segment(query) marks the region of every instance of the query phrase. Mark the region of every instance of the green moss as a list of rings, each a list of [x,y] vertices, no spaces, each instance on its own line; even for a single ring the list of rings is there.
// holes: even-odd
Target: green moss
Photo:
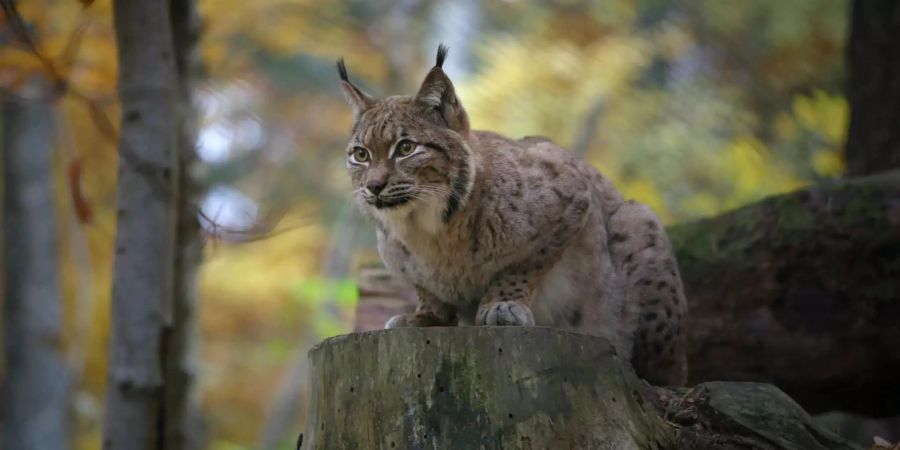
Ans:
[[[815,241],[832,230],[847,233],[862,229],[876,236],[880,232],[889,233],[890,225],[887,218],[884,202],[891,192],[897,192],[897,173],[895,177],[882,177],[821,185],[811,189],[769,198],[714,218],[669,227],[668,231],[680,263],[688,265],[698,262],[713,264],[724,262],[738,268],[752,264],[754,252],[764,249],[777,249]],[[841,246],[841,239],[836,239],[828,245]]]
[[[860,450],[857,446],[815,425],[807,413],[789,397],[773,385],[760,383],[710,382],[700,385],[708,391],[709,406],[751,432],[762,436],[786,450]]]

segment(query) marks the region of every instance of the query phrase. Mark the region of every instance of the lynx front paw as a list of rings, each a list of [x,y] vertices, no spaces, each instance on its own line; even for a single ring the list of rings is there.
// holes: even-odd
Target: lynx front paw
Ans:
[[[430,312],[415,312],[407,314],[397,315],[390,318],[385,324],[385,329],[390,329],[404,327],[422,327],[445,326],[457,326],[457,319],[455,315],[450,317],[438,316]]]
[[[384,329],[390,329],[397,328],[406,326],[406,316],[402,314],[396,315],[389,318],[385,324]]]
[[[534,321],[533,314],[528,306],[514,301],[506,301],[485,304],[479,307],[476,318],[476,325],[491,325],[534,326]]]

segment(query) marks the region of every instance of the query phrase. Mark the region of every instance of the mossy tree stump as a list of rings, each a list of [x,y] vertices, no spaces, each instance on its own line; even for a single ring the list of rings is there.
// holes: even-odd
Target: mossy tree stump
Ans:
[[[327,449],[426,449],[487,449],[648,448],[664,445],[663,423],[640,390],[648,388],[616,356],[606,340],[544,328],[496,327],[462,327],[458,328],[409,328],[344,335],[324,341],[310,352],[312,363],[311,410],[304,448]]]
[[[311,398],[303,449],[617,449],[792,449],[853,450],[857,447],[814,425],[806,412],[778,389],[768,384],[713,382],[689,388],[652,388],[634,375],[630,365],[618,358],[606,340],[543,327],[454,327],[450,328],[408,328],[357,333],[328,339],[311,350]]]

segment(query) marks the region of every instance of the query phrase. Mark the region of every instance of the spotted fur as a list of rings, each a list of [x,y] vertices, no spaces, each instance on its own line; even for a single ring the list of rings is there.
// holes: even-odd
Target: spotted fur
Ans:
[[[604,176],[546,138],[535,137],[513,140],[491,132],[470,130],[468,117],[441,65],[448,53],[441,45],[435,62],[416,95],[374,99],[351,84],[342,61],[339,66],[342,88],[354,111],[354,125],[347,149],[348,167],[360,209],[377,222],[378,249],[388,269],[417,288],[420,302],[415,312],[392,318],[386,326],[485,325],[545,325],[606,337],[624,358],[631,359],[638,373],[655,384],[683,384],[687,377],[683,325],[687,307],[676,262],[663,227],[648,207],[632,201],[626,201]]]

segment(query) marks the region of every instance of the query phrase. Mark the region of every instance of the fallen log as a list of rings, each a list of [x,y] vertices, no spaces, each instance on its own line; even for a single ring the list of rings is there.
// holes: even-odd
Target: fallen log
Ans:
[[[763,381],[777,385],[812,413],[839,409],[874,416],[900,415],[900,221],[900,170],[880,175],[819,185],[802,191],[774,197],[710,219],[678,225],[668,229],[676,251],[691,309],[688,321],[690,384],[713,380]]]

